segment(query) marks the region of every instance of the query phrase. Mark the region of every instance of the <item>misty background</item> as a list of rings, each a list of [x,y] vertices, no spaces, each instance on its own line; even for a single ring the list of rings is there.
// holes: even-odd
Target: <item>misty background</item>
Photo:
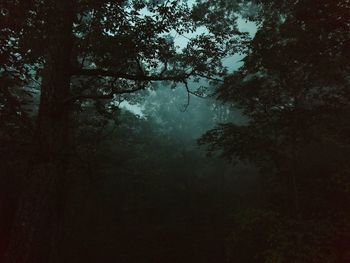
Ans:
[[[147,0],[25,0],[27,1],[0,1],[0,263],[78,263],[82,262],[169,263],[237,263],[350,263],[350,182],[349,61],[350,4],[348,0],[273,1]]]

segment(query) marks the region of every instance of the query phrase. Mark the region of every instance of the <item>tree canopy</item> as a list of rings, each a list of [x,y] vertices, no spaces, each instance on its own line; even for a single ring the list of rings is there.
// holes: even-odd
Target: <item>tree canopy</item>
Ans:
[[[200,143],[209,145],[209,153],[217,153],[230,160],[246,160],[258,166],[264,176],[266,187],[274,182],[271,190],[265,189],[267,209],[279,213],[278,217],[271,214],[247,213],[244,220],[278,220],[282,224],[291,224],[293,216],[298,227],[280,226],[285,232],[279,240],[278,233],[267,233],[265,237],[280,243],[271,250],[267,248],[262,249],[256,262],[310,262],[322,255],[323,259],[315,260],[322,262],[345,262],[345,251],[336,252],[348,238],[348,227],[344,222],[348,216],[343,213],[344,209],[349,203],[347,191],[349,184],[348,172],[349,140],[349,80],[348,76],[349,68],[349,1],[279,1],[261,2],[257,1],[255,12],[247,17],[259,25],[258,30],[247,51],[243,66],[236,72],[225,78],[225,82],[218,87],[217,94],[219,99],[232,104],[241,109],[250,120],[243,126],[230,123],[223,124],[208,132],[201,138]],[[282,242],[289,229],[294,234],[299,231],[305,238],[297,237],[294,248]],[[321,245],[306,241],[306,227],[316,240],[323,240]],[[318,231],[310,226],[316,222],[321,224],[325,232]],[[237,253],[241,246],[242,239],[238,239],[233,247]],[[300,242],[309,247],[309,251],[301,251]],[[258,227],[255,222],[243,221],[241,232],[245,224],[253,224]],[[320,252],[322,245],[329,250]],[[336,231],[332,224],[340,224]],[[286,249],[294,252],[288,255]],[[295,208],[288,211],[290,205]],[[333,232],[341,233],[331,236]],[[278,218],[285,215],[284,219]],[[278,198],[282,201],[273,200]]]
[[[349,262],[350,227],[349,200],[350,124],[349,120],[350,4],[349,0],[280,0],[276,1],[244,0],[230,1],[188,0],[18,0],[0,2],[0,156],[2,163],[0,170],[0,260],[9,263],[29,263],[97,261],[110,259],[128,262],[334,262]],[[246,20],[258,29],[254,35],[239,29]],[[207,160],[194,142],[198,140],[212,159]],[[242,66],[232,72],[237,55],[242,58]],[[129,111],[133,106],[139,111],[139,116]]]

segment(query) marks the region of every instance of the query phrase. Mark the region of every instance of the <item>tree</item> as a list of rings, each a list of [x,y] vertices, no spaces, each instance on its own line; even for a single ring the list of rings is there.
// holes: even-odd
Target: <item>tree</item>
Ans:
[[[349,215],[337,212],[341,203],[348,204],[349,200],[344,189],[348,188],[348,165],[349,143],[347,136],[350,126],[347,117],[349,110],[349,80],[347,76],[349,69],[349,53],[348,49],[349,31],[348,15],[350,7],[348,1],[275,1],[263,2],[255,1],[254,13],[242,14],[253,20],[259,25],[257,34],[251,42],[245,58],[243,67],[225,79],[225,83],[218,88],[218,97],[222,100],[232,103],[243,111],[249,119],[248,125],[223,124],[205,134],[199,142],[209,145],[209,152],[218,152],[224,157],[231,159],[247,160],[258,166],[265,175],[266,187],[277,186],[266,192],[270,197],[269,206],[304,226],[317,222],[327,228],[328,234],[335,230],[330,227],[330,222],[338,222],[342,233],[327,240],[329,236],[314,230],[314,239],[324,241],[330,249],[323,262],[345,262],[348,256],[340,247],[349,240],[348,225],[345,220]],[[300,236],[296,241],[296,248],[300,253],[295,260],[309,261],[319,245],[310,245],[309,252],[300,252],[302,244],[308,242]],[[284,201],[276,206],[276,202],[271,200],[274,193]],[[298,231],[304,233],[301,226]]]
[[[2,6],[2,19],[5,20],[2,57],[8,62],[1,66],[1,76],[11,75],[28,81],[36,78],[40,83],[40,102],[31,149],[33,153],[31,161],[23,183],[25,187],[18,206],[12,233],[5,258],[5,262],[48,262],[49,259],[54,260],[56,243],[60,241],[60,218],[65,206],[65,193],[69,184],[69,174],[73,127],[71,117],[74,107],[78,107],[83,100],[94,99],[112,99],[119,95],[132,93],[147,88],[153,81],[170,81],[187,85],[188,78],[195,77],[211,78],[222,75],[225,71],[221,64],[221,59],[233,48],[227,48],[238,42],[230,38],[236,31],[235,25],[226,24],[226,29],[223,33],[208,27],[208,33],[198,35],[189,40],[187,47],[180,52],[170,35],[173,31],[179,35],[194,32],[198,26],[208,25],[210,21],[202,21],[201,17],[195,16],[185,3],[177,1],[116,1],[64,0],[60,1],[46,0],[34,0],[32,1],[18,1],[13,4]],[[25,85],[20,83],[19,87],[24,90]],[[12,84],[8,88],[12,88],[16,85]],[[16,23],[11,23],[12,17]]]

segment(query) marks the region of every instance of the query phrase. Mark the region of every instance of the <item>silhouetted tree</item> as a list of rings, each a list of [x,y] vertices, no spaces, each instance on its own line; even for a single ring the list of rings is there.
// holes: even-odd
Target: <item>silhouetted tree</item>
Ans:
[[[32,144],[32,158],[24,180],[25,187],[21,196],[13,226],[12,236],[5,257],[5,262],[47,262],[55,259],[57,243],[60,239],[61,231],[60,220],[64,210],[66,192],[68,187],[73,135],[72,111],[84,100],[112,99],[119,95],[131,93],[145,89],[154,81],[170,81],[187,86],[190,77],[200,77],[211,78],[222,75],[225,71],[221,64],[221,59],[233,48],[227,48],[238,42],[230,37],[236,32],[235,25],[225,24],[225,31],[218,31],[209,27],[208,32],[194,36],[180,53],[169,33],[175,32],[179,35],[194,32],[198,26],[211,24],[193,15],[186,3],[175,1],[134,1],[36,0],[34,1],[19,1],[1,6],[2,12],[2,20],[6,22],[2,31],[6,33],[2,39],[6,63],[1,66],[1,76],[9,79],[8,74],[27,80],[35,77],[40,83],[40,101]],[[7,105],[9,97],[6,86],[2,91]],[[25,84],[18,85],[24,90]],[[10,22],[13,17],[15,22]]]
[[[248,123],[242,126],[229,123],[221,125],[205,134],[199,142],[209,146],[209,152],[217,152],[222,156],[231,160],[247,160],[258,166],[263,174],[265,202],[259,202],[258,207],[277,212],[281,223],[282,234],[267,233],[266,240],[273,238],[277,242],[269,249],[267,242],[262,250],[260,241],[246,245],[256,252],[244,259],[252,263],[255,254],[257,262],[346,262],[350,258],[344,247],[349,241],[348,213],[343,212],[349,201],[347,191],[349,184],[349,142],[348,137],[350,125],[347,117],[349,113],[349,45],[349,15],[350,7],[348,1],[271,1],[265,2],[255,1],[251,6],[250,12],[245,11],[242,15],[256,22],[258,26],[258,32],[249,45],[243,65],[239,70],[225,79],[225,83],[218,88],[218,96],[221,100],[232,103],[241,110],[249,119]],[[273,214],[263,212],[259,215],[250,213],[246,218],[256,218],[257,222],[250,221],[254,225],[262,219],[277,220]],[[233,251],[238,253],[242,250],[240,242],[251,237],[236,233],[238,239]],[[286,242],[294,242],[291,247]],[[233,253],[232,263],[236,260]],[[337,230],[331,225],[337,225]],[[302,247],[308,247],[307,252]]]

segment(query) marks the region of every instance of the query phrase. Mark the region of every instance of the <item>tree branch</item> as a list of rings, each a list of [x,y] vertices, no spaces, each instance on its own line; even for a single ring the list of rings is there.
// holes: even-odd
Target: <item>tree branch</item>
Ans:
[[[185,88],[187,92],[187,104],[184,105],[184,110],[183,108],[182,112],[186,112],[190,104],[190,97],[191,93],[189,89],[189,87],[187,81],[183,81],[183,82],[185,86]]]
[[[178,82],[183,81],[190,76],[189,74],[175,75],[171,76],[151,75],[133,75],[118,71],[107,70],[99,69],[75,69],[72,71],[72,75],[81,76],[94,76],[111,77],[124,79],[138,81],[176,81]]]

